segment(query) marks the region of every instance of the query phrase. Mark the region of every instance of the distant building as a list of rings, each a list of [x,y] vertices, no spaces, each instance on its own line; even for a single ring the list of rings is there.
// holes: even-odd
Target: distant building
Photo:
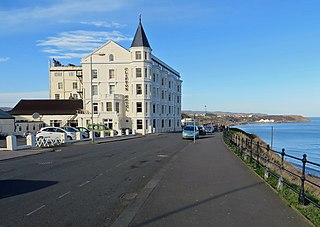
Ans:
[[[11,115],[4,111],[0,109],[0,136],[5,136],[10,135],[14,133],[15,125],[15,118]]]
[[[122,128],[130,128],[135,130],[139,133],[164,132],[181,130],[181,85],[182,81],[178,72],[152,54],[152,50],[140,21],[136,33],[129,50],[121,46],[113,41],[109,41],[81,60],[82,67],[78,66],[63,66],[55,61],[53,66],[50,67],[50,99],[63,99],[78,98],[83,100],[83,110],[76,118],[80,126],[86,126],[91,123],[93,117],[93,123],[104,124],[113,129],[118,130]]]

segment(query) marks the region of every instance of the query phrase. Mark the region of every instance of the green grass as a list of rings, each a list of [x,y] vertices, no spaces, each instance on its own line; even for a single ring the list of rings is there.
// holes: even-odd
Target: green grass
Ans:
[[[293,191],[284,184],[283,190],[278,192],[281,197],[288,203],[288,205],[295,208],[315,225],[320,227],[320,209],[313,205],[314,204],[309,203],[305,206],[300,204],[298,199],[299,195]],[[230,151],[231,151],[242,159],[242,161],[248,165],[252,169],[260,176],[263,178],[265,171],[265,167],[261,166],[257,167],[255,162],[250,163],[249,159],[245,160],[243,158],[237,150],[233,145],[228,139],[224,138],[224,141],[228,147]],[[272,176],[271,176],[266,179],[267,183],[272,187],[277,190],[278,179]],[[307,197],[311,199],[315,202],[319,204],[320,200],[310,192],[306,191],[305,193]],[[293,184],[291,184],[288,180],[284,179],[285,182],[298,191],[300,190],[300,186]]]

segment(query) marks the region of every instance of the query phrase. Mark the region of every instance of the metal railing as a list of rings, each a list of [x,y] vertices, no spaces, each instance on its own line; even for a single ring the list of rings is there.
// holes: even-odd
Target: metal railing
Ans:
[[[270,175],[278,180],[277,189],[282,190],[284,184],[286,186],[298,195],[298,200],[301,205],[306,205],[310,203],[320,209],[320,198],[312,198],[316,194],[318,197],[320,193],[320,177],[313,176],[310,174],[306,173],[306,170],[320,168],[320,164],[308,160],[305,153],[302,158],[300,158],[287,154],[283,148],[281,152],[271,149],[269,145],[265,145],[260,142],[246,136],[240,136],[240,133],[231,133],[232,129],[224,131],[224,138],[227,140],[228,144],[235,148],[236,152],[244,159],[254,164],[256,168],[264,167],[264,178],[267,179]],[[288,159],[292,159],[301,163],[301,169],[291,163]]]

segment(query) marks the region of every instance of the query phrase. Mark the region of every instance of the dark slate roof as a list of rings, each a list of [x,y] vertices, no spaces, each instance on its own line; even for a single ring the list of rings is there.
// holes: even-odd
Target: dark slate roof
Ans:
[[[141,21],[140,19],[139,25],[136,31],[135,36],[132,42],[131,47],[146,47],[151,48],[150,46],[147,38],[142,25]]]
[[[83,101],[81,100],[20,100],[20,101],[9,113],[13,115],[31,115],[34,113],[38,113],[41,115],[73,115],[77,113],[77,110],[79,110],[83,108]]]
[[[0,119],[13,119],[15,118],[6,112],[0,109]]]

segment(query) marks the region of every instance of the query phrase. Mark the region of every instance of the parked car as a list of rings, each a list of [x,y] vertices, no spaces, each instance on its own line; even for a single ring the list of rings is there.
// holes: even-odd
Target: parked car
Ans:
[[[197,126],[197,127],[199,131],[199,135],[206,135],[206,131],[204,127],[205,126]]]
[[[182,132],[182,138],[185,139],[193,139],[195,137],[196,139],[199,138],[199,132],[198,127],[190,126],[185,126]]]
[[[109,129],[106,125],[100,124],[93,124],[93,128],[91,123],[90,125],[89,123],[88,128],[91,131],[98,132],[100,134],[101,131],[103,131],[107,134],[105,135],[108,135],[109,137],[111,129]],[[119,133],[115,130],[114,129],[115,133],[113,134],[117,135]]]
[[[38,139],[42,138],[46,138],[55,139],[53,140],[61,139],[61,135],[62,133],[66,133],[67,139],[70,140],[75,140],[76,138],[76,133],[74,132],[69,132],[64,129],[57,127],[42,127],[36,134],[36,138]]]
[[[81,130],[79,130],[76,128],[68,126],[64,126],[66,127],[60,127],[63,129],[67,131],[68,132],[77,134],[75,133],[80,132],[81,134],[82,138],[84,138],[82,133],[79,131]]]
[[[84,138],[89,138],[90,136],[90,130],[84,127],[78,126],[79,127],[75,127],[82,133],[83,137]],[[93,132],[95,133],[95,137],[99,137],[99,132]]]
[[[215,130],[213,126],[205,126],[205,129],[207,133],[214,133]]]

